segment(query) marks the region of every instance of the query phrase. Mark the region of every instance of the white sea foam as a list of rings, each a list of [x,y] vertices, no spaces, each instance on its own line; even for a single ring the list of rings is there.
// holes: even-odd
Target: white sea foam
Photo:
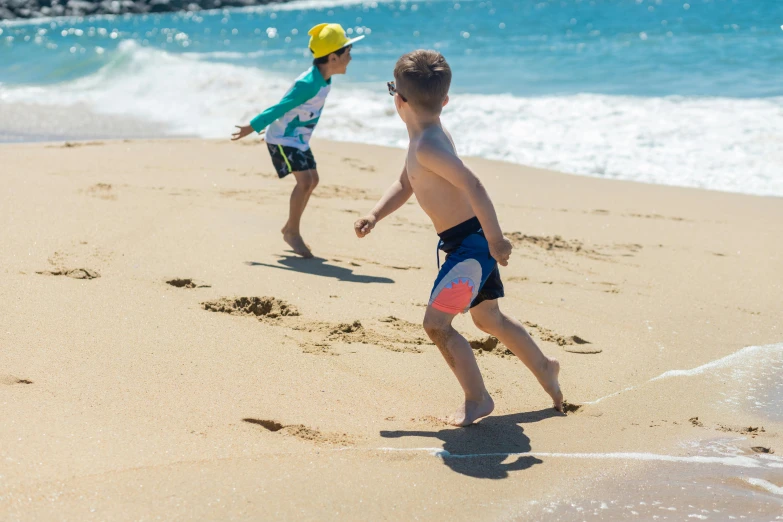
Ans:
[[[446,459],[464,459],[494,457],[510,457],[514,456],[580,459],[589,460],[622,460],[651,461],[696,464],[715,464],[734,467],[751,468],[765,468],[765,463],[754,457],[738,455],[732,456],[679,456],[640,452],[581,453],[539,452],[532,452],[518,453],[514,452],[467,454],[454,454],[440,448],[398,448],[382,447],[374,450],[388,452],[400,452],[423,453]]]
[[[773,494],[783,496],[783,487],[774,484],[766,480],[758,478],[751,477],[745,479],[748,483],[752,485],[763,489]]]
[[[760,377],[749,375],[765,370],[770,370],[776,374],[780,369],[779,365],[783,356],[783,343],[746,347],[732,354],[688,370],[670,370],[647,381],[644,384],[668,378],[681,377],[692,377],[719,370],[728,370],[732,372],[732,382],[740,382],[750,386],[748,390],[755,392],[762,385],[758,383]],[[774,387],[780,387],[779,383],[773,386],[771,393],[758,392],[765,395],[765,401],[755,400],[752,409],[758,409],[768,407],[775,399],[766,395],[775,395]],[[602,401],[635,389],[642,385],[628,387],[591,401],[584,402],[584,404],[596,404]],[[734,396],[729,396],[724,400],[735,405],[740,401]],[[744,382],[749,379],[754,382]]]
[[[674,377],[689,377],[699,375],[709,371],[728,367],[741,362],[748,357],[757,357],[772,354],[778,354],[783,352],[783,343],[771,345],[746,347],[732,354],[689,370],[670,370],[650,380],[650,382],[662,379]]]
[[[783,196],[783,98],[751,99],[707,98],[641,98],[624,96],[580,95],[523,98],[509,95],[455,95],[444,112],[444,120],[454,135],[461,153],[594,176],[758,194]],[[236,123],[246,122],[259,111],[276,102],[290,85],[293,78],[259,69],[201,59],[221,56],[190,53],[183,56],[143,47],[132,41],[124,41],[110,63],[94,74],[69,83],[32,87],[0,87],[0,102],[66,107],[80,105],[100,114],[127,116],[154,122],[171,135],[195,135],[212,138],[228,136]],[[316,137],[402,147],[408,142],[406,132],[383,85],[350,84],[346,77],[337,77]],[[234,54],[221,57],[230,61],[241,57]]]

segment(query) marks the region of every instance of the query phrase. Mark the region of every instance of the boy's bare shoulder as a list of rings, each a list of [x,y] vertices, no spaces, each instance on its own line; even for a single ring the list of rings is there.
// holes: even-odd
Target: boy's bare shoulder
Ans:
[[[445,129],[438,127],[429,129],[415,142],[414,150],[417,160],[423,163],[434,160],[457,156],[454,144]]]

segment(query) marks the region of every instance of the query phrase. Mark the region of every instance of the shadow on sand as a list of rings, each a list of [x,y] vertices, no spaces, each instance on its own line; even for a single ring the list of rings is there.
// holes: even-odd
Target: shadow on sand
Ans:
[[[284,256],[279,256],[278,264],[272,264],[250,261],[244,263],[249,266],[260,266],[332,278],[342,281],[361,283],[394,283],[394,280],[386,277],[369,276],[356,274],[350,269],[334,265],[327,263],[326,259],[318,257],[307,259],[294,255],[286,255]]]
[[[457,473],[476,478],[495,479],[503,479],[509,477],[509,472],[524,470],[543,462],[539,459],[531,456],[508,456],[512,453],[525,453],[531,451],[530,439],[526,436],[520,424],[534,423],[546,419],[564,415],[551,408],[539,411],[487,417],[477,424],[462,428],[447,428],[437,431],[381,431],[380,435],[385,438],[418,437],[432,437],[443,441],[443,448],[448,454],[443,456],[443,463]]]

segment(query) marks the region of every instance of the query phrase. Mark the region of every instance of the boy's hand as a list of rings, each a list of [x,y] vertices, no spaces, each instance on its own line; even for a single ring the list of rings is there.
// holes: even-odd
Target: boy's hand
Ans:
[[[503,237],[502,239],[489,244],[490,255],[502,266],[507,266],[509,257],[510,257],[513,247],[511,242],[507,238]]]
[[[231,140],[235,141],[243,138],[254,132],[254,130],[250,124],[245,126],[234,126],[240,130],[233,132]],[[260,134],[264,134],[265,130],[258,133]]]
[[[355,222],[354,227],[357,237],[362,238],[369,234],[371,230],[375,227],[377,221],[375,217],[371,215],[367,216],[359,219]]]

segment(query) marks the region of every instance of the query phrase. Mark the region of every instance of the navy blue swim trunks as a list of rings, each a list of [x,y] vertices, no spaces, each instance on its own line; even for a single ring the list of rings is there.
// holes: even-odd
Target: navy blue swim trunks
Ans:
[[[293,147],[276,144],[267,143],[269,152],[275,169],[280,179],[293,172],[316,169],[316,162],[311,149],[301,150]]]
[[[474,217],[439,234],[440,239],[438,248],[447,254],[444,264],[440,268],[439,272],[434,284],[429,303],[433,308],[446,313],[455,314],[464,313],[484,301],[497,299],[504,296],[504,290],[496,260],[490,255],[489,246],[478,219]]]

